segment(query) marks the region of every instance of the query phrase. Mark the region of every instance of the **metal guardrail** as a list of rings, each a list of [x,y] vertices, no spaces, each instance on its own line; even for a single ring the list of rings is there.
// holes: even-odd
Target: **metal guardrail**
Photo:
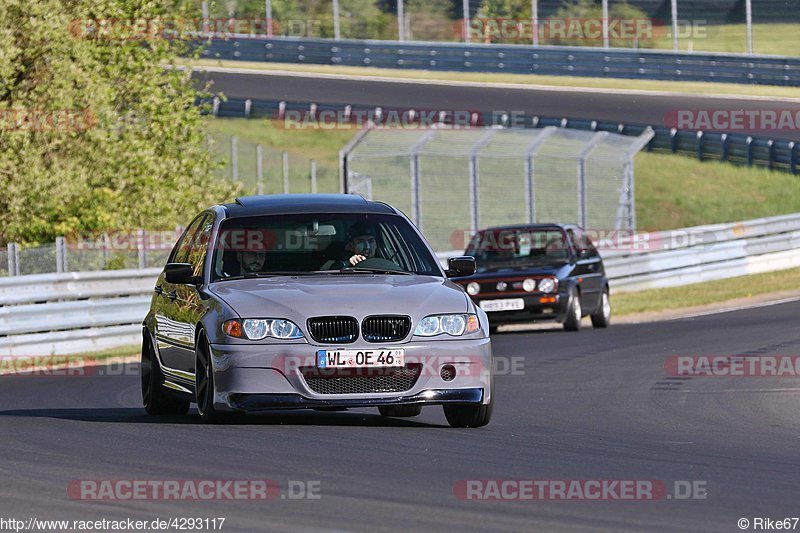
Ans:
[[[700,160],[720,161],[749,166],[757,166],[797,174],[800,166],[800,145],[792,141],[736,134],[686,130],[641,124],[628,124],[588,119],[573,119],[527,115],[515,115],[512,120],[509,112],[495,111],[473,111],[471,122],[472,126],[489,126],[502,125],[510,127],[542,128],[552,126],[593,131],[606,131],[628,135],[639,136],[650,127],[655,134],[645,150],[694,156]],[[318,117],[324,111],[333,112],[342,117],[352,117],[356,111],[368,111],[373,120],[392,111],[407,114],[414,110],[402,108],[374,107],[344,104],[318,104],[311,102],[294,102],[230,98],[224,101],[217,98],[210,102],[211,113],[221,118],[270,118],[280,120],[286,119],[288,112],[298,112]],[[439,119],[442,124],[451,124],[453,120],[452,110],[438,112]]]
[[[269,39],[251,38],[243,35],[226,40],[215,39],[203,50],[203,57],[232,60],[378,67],[382,68],[417,69],[470,72],[504,72],[508,73],[684,81],[700,81],[795,86],[800,85],[800,57],[793,57],[712,53],[681,53],[657,50],[605,49],[582,47],[416,42],[366,40],[339,40],[285,37]]]
[[[151,292],[160,269],[147,269],[24,276],[0,279],[0,356],[60,355],[138,343],[140,339],[140,324],[148,309]],[[613,292],[624,292],[681,285],[796,267],[800,267],[800,213],[735,223],[710,225],[647,234],[650,247],[603,253]],[[444,262],[448,256],[461,254],[461,250],[437,254]],[[626,248],[625,241],[618,241],[617,245]]]
[[[12,277],[0,279],[0,357],[19,355],[29,356],[70,354],[82,351],[93,351],[140,342],[141,322],[147,311],[155,280],[162,269],[155,269],[46,274]]]

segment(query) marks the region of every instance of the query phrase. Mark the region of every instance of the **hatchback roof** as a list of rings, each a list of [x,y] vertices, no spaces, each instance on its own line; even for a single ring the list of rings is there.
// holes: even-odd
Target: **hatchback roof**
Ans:
[[[369,201],[358,195],[348,194],[282,194],[278,195],[264,195],[248,196],[236,198],[235,202],[222,205],[229,217],[236,217],[279,214],[310,213],[397,213],[394,209],[385,203]]]

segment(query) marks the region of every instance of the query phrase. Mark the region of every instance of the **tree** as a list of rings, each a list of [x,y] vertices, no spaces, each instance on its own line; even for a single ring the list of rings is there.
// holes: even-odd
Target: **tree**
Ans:
[[[231,185],[212,176],[214,164],[208,150],[203,119],[195,103],[200,93],[187,72],[162,67],[174,63],[177,54],[187,49],[185,41],[161,39],[117,38],[113,32],[104,37],[90,29],[101,27],[91,20],[117,19],[119,24],[133,19],[162,21],[189,15],[183,7],[170,0],[3,0],[0,4],[0,244],[13,241],[27,243],[50,241],[56,236],[75,232],[138,228],[171,228],[208,204],[228,200],[235,191]]]

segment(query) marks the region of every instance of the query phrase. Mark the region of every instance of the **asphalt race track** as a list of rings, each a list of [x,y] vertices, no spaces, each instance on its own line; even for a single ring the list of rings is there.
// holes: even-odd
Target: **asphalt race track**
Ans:
[[[220,72],[194,73],[197,79],[214,80],[212,91],[224,93],[227,97],[324,103],[353,104],[401,108],[522,112],[533,115],[550,116],[664,126],[666,114],[680,110],[789,110],[800,113],[800,102],[788,102],[730,98],[720,99],[709,97],[672,94],[620,94],[613,91],[589,93],[562,89],[517,89],[498,87],[474,87],[371,81],[360,79],[338,79],[285,75],[268,75]],[[736,132],[796,140],[800,140],[797,130],[758,132],[744,128]]]
[[[498,375],[495,416],[487,428],[463,430],[447,428],[440,408],[427,408],[417,419],[383,419],[372,409],[344,412],[302,412],[249,417],[230,426],[202,426],[195,415],[154,420],[143,413],[137,376],[55,377],[3,377],[0,389],[0,477],[0,517],[64,519],[206,517],[227,517],[223,531],[294,530],[298,531],[449,530],[536,530],[737,531],[738,518],[768,517],[774,519],[800,516],[800,409],[800,384],[796,378],[668,377],[663,365],[670,355],[791,355],[800,353],[799,302],[669,322],[618,326],[572,334],[557,330],[498,334],[493,342],[499,362],[522,357],[523,373]],[[321,499],[257,501],[82,501],[66,497],[70,480],[256,479],[276,479],[285,495],[289,480],[319,480]],[[705,483],[706,499],[643,501],[465,501],[454,496],[454,483],[469,479],[608,480],[662,480],[671,491],[675,480]]]

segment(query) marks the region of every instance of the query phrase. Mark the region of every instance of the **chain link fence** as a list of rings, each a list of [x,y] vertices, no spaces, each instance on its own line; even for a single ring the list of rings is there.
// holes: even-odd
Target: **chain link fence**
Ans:
[[[142,230],[107,232],[93,232],[65,237],[58,237],[55,242],[36,246],[25,246],[10,242],[4,250],[0,250],[0,276],[14,276],[66,272],[129,269],[141,269],[163,266],[182,228],[178,228],[174,231],[158,231],[150,232]]]
[[[571,130],[554,127],[540,129],[509,129],[499,128],[407,130],[375,129],[368,131],[342,155],[348,192],[389,203],[405,212],[420,228],[436,251],[459,249],[472,231],[489,226],[523,223],[577,223],[588,229],[607,230],[635,230],[633,156],[653,138],[650,129],[638,137],[624,136],[612,133]]]

